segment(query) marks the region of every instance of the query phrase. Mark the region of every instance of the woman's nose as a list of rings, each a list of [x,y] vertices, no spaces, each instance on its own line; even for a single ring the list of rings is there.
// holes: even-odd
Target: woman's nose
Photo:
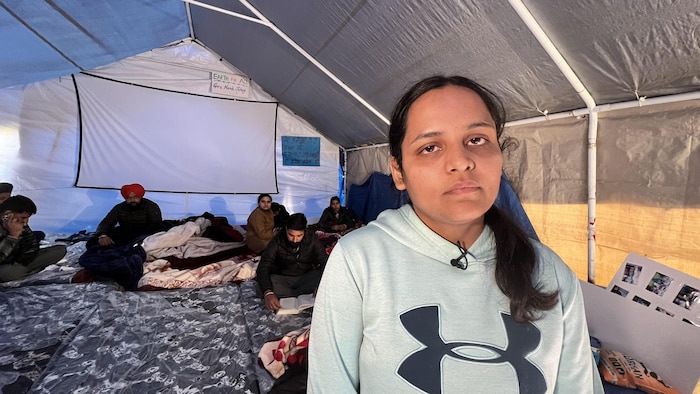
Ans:
[[[447,153],[447,163],[448,171],[452,172],[473,170],[475,166],[475,163],[473,159],[473,154],[469,151],[467,147],[459,146],[461,147],[451,148]]]

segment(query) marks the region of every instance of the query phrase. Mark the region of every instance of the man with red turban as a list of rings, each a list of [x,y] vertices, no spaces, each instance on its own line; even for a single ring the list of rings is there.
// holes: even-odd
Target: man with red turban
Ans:
[[[128,184],[121,187],[121,194],[125,201],[116,205],[99,224],[96,230],[96,237],[91,239],[86,246],[91,247],[97,243],[101,246],[116,245],[123,245],[140,236],[152,234],[162,230],[162,217],[160,208],[156,203],[148,199],[144,198],[145,190],[141,184]]]

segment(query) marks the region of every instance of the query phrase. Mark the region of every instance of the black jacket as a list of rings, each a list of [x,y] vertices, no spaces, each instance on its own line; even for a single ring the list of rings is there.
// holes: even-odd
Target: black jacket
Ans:
[[[345,224],[347,227],[349,229],[354,227],[356,223],[356,219],[354,213],[347,208],[341,206],[337,218],[335,213],[331,207],[325,208],[320,219],[319,220],[318,225],[323,231],[328,232],[332,232],[332,226],[337,225]]]
[[[96,235],[107,234],[112,236],[116,226],[119,224],[120,234],[126,235],[130,238],[134,238],[141,235],[149,235],[161,230],[162,224],[162,216],[159,206],[154,202],[146,198],[142,198],[140,204],[135,207],[131,207],[127,202],[123,202],[114,206],[104,219],[100,222],[96,230]]]
[[[314,269],[318,269],[323,270],[328,258],[326,251],[316,234],[310,230],[306,230],[303,238],[297,251],[295,251],[293,246],[288,242],[285,229],[283,228],[276,234],[264,250],[256,273],[256,277],[262,291],[272,290],[272,284],[269,275],[274,274],[290,276],[301,276]]]
[[[37,257],[39,249],[39,244],[30,228],[26,226],[23,231],[18,240],[10,238],[4,228],[0,228],[0,264],[13,264],[18,263],[26,266]]]

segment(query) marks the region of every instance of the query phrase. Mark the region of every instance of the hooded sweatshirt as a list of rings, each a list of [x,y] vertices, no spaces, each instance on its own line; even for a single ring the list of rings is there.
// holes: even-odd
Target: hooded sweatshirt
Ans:
[[[419,219],[409,204],[399,209],[386,211],[370,224],[343,237],[334,248],[328,261],[315,303],[310,337],[308,391],[313,392],[471,393],[603,393],[601,381],[592,357],[580,284],[576,276],[551,249],[533,240],[537,258],[537,266],[533,281],[545,291],[559,290],[559,302],[553,309],[542,313],[541,319],[528,323],[516,323],[510,314],[509,301],[495,283],[496,248],[493,233],[488,226],[468,249],[466,270],[450,262],[463,254],[460,249],[431,230]]]

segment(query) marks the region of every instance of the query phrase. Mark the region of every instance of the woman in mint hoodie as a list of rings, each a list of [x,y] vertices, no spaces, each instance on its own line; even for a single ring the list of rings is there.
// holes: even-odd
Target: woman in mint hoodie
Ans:
[[[342,238],[334,248],[326,266],[314,307],[309,350],[308,392],[328,393],[362,392],[493,393],[603,393],[602,384],[592,357],[581,290],[577,277],[551,249],[531,238],[494,205],[502,172],[501,135],[506,117],[500,100],[488,90],[468,78],[435,76],[419,81],[404,94],[393,111],[389,133],[391,174],[398,189],[407,191],[411,202],[396,210],[384,211],[376,220]]]

